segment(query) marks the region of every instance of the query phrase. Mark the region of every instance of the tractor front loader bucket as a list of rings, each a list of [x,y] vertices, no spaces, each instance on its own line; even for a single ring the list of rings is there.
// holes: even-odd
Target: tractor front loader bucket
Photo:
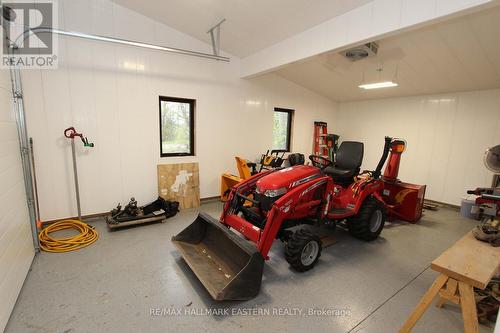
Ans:
[[[232,232],[220,222],[205,213],[200,213],[195,221],[172,239],[173,244],[178,248],[183,258],[210,294],[216,300],[247,300],[256,296],[260,289],[264,263],[263,257],[254,245]]]

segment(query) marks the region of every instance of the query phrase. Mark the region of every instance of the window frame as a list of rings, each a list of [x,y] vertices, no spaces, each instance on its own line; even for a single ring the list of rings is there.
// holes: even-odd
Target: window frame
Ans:
[[[194,118],[195,114],[196,100],[194,99],[176,97],[164,96],[159,96],[159,126],[160,148],[160,157],[174,157],[191,156],[195,156],[195,120]],[[189,129],[190,151],[186,153],[163,153],[162,136],[162,102],[171,102],[186,103],[190,105],[190,113]]]
[[[291,152],[292,132],[293,121],[294,115],[295,110],[283,108],[275,107],[273,113],[273,122],[274,120],[274,113],[277,112],[287,113],[288,121],[287,131],[286,138],[286,146],[285,150],[280,149],[279,151],[286,152]]]

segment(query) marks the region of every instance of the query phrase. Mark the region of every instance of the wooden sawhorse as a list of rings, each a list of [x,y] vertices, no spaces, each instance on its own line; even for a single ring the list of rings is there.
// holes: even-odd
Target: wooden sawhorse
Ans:
[[[436,279],[432,285],[424,295],[415,309],[408,318],[399,332],[404,333],[410,332],[414,326],[430,305],[435,297],[439,294],[438,307],[442,307],[446,300],[460,305],[464,324],[464,331],[467,333],[477,333],[479,330],[474,293],[474,287],[481,289],[485,289],[491,279],[496,273],[500,265],[500,248],[495,248],[488,244],[475,239],[471,232],[470,232],[461,239],[432,262],[431,268],[441,274]]]

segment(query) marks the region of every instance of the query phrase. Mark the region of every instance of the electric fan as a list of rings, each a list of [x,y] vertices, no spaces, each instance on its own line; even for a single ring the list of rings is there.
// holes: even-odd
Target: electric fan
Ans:
[[[495,173],[493,180],[492,186],[493,188],[500,187],[500,145],[496,145],[495,147],[490,148],[486,150],[484,157],[484,163],[487,169]]]

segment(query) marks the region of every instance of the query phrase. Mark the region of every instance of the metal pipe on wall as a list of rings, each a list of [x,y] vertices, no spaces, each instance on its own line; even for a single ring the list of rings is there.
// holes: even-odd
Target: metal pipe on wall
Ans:
[[[27,200],[27,202],[34,247],[36,252],[39,252],[40,248],[36,223],[36,215],[34,201],[34,190],[32,178],[32,170],[29,155],[29,141],[27,131],[22,87],[20,69],[17,67],[10,65],[10,72],[11,82],[13,97],[13,102],[15,110],[16,121],[20,146],[21,160],[23,168],[23,175]],[[16,48],[9,48],[9,54],[13,54],[15,49]]]
[[[29,157],[29,141],[27,132],[26,119],[21,78],[20,68],[11,64],[10,73],[17,128],[19,138],[24,181],[31,228],[32,232],[34,246],[36,253],[40,250],[34,201],[34,188],[32,176],[32,170]],[[31,34],[37,32],[58,34],[64,36],[73,37],[104,42],[109,42],[124,45],[156,50],[172,53],[191,56],[220,61],[229,62],[230,58],[217,55],[175,48],[168,47],[122,39],[62,30],[50,28],[39,27],[33,29],[24,31],[9,48],[9,55],[14,55],[15,51],[18,47],[20,41],[24,41]]]
[[[73,164],[74,180],[76,196],[78,218],[78,220],[82,220],[81,206],[80,203],[80,194],[78,176],[77,165],[76,158],[76,154],[75,141],[72,137],[71,142],[72,160]]]
[[[19,46],[19,40],[24,41],[30,34],[37,33],[51,33],[60,35],[104,42],[108,42],[130,46],[156,50],[172,53],[197,57],[219,61],[230,62],[230,58],[217,55],[182,49],[169,47],[123,39],[89,34],[78,32],[61,30],[48,27],[38,27],[26,31],[16,39],[15,44]]]

